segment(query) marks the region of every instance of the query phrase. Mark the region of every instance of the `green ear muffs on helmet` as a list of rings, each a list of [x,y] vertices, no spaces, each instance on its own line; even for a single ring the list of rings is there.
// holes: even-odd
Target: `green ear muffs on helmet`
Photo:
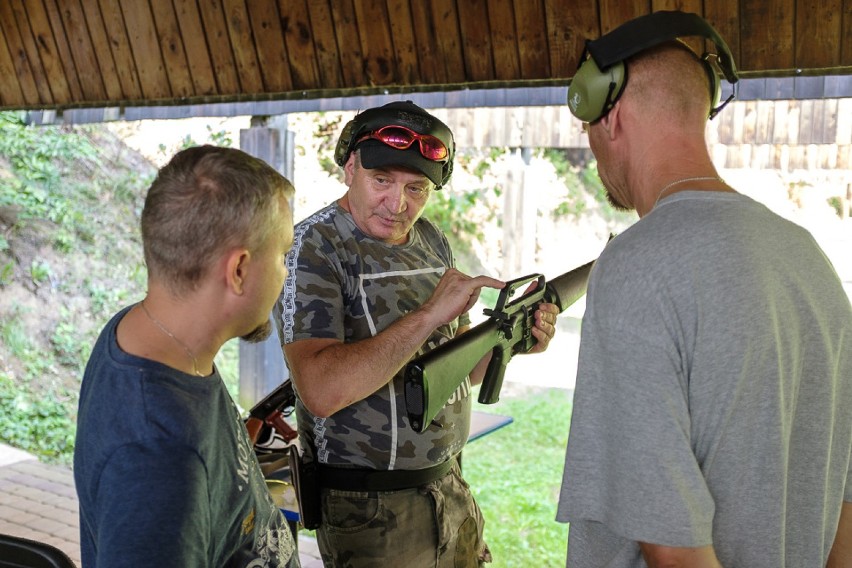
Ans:
[[[677,11],[659,11],[627,22],[596,40],[588,40],[577,71],[569,86],[567,100],[571,113],[583,122],[594,122],[609,112],[623,92],[627,82],[626,59],[653,46],[682,37],[695,36],[703,37],[715,43],[718,54],[703,53],[699,58],[710,80],[711,119],[733,98],[733,94],[721,105],[721,83],[713,65],[714,61],[730,83],[735,84],[738,79],[735,65],[729,48],[713,27],[696,14]]]

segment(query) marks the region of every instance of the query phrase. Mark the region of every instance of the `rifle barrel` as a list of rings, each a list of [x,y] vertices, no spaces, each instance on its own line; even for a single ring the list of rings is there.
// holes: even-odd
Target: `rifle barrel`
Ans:
[[[544,302],[551,303],[558,305],[560,313],[576,302],[581,297],[586,293],[589,276],[595,261],[591,261],[579,267],[561,275],[546,283],[544,298]]]

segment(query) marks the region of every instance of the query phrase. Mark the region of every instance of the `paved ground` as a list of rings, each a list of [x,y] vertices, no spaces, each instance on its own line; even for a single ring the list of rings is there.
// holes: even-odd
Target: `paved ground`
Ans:
[[[0,444],[0,533],[24,537],[56,546],[67,554],[80,566],[79,524],[77,499],[71,469],[43,464],[25,452]],[[298,545],[303,568],[323,568],[313,537],[300,535]]]

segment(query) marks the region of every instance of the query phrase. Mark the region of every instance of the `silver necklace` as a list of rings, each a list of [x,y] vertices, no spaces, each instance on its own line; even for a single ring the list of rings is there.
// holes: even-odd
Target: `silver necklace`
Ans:
[[[700,181],[718,181],[724,184],[724,180],[718,176],[700,176],[698,177],[692,177],[679,179],[672,182],[663,187],[659,192],[654,204],[651,209],[653,210],[656,206],[665,191],[676,185],[678,185],[682,183]]]
[[[204,376],[198,369],[196,357],[187,345],[166,328],[162,323],[152,316],[145,305],[143,300],[140,304],[147,317],[165,334],[181,346],[186,352],[192,361],[194,374],[200,377]]]

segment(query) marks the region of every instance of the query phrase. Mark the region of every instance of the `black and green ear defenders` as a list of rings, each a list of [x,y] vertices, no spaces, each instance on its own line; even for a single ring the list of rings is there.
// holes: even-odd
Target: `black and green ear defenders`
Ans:
[[[704,53],[700,58],[710,80],[711,119],[733,98],[733,94],[721,104],[721,84],[711,59],[716,59],[720,70],[732,85],[738,81],[736,68],[729,48],[713,27],[696,14],[677,11],[659,11],[629,21],[596,40],[587,40],[580,65],[569,86],[567,100],[571,113],[583,122],[594,122],[609,112],[624,90],[627,80],[627,68],[624,62],[627,58],[656,45],[682,37],[699,36],[712,41],[716,46],[717,54]]]

